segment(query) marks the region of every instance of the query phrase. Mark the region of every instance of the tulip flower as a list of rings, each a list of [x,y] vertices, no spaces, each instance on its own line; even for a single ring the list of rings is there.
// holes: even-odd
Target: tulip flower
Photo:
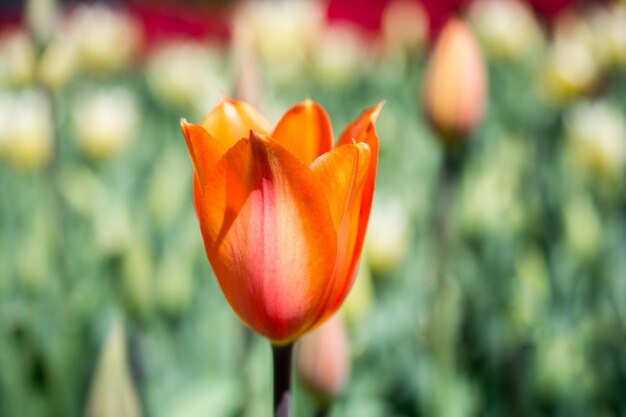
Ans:
[[[481,120],[484,112],[487,90],[486,70],[481,52],[471,32],[463,22],[457,19],[452,19],[445,26],[433,50],[424,80],[424,106],[430,122],[447,146],[454,146],[459,144],[467,135],[473,131]]]
[[[309,99],[288,110],[273,130],[265,118],[245,102],[225,98],[207,115],[201,126],[180,121],[194,168],[194,202],[207,255],[226,299],[242,322],[271,341],[275,347],[288,347],[299,337],[319,325],[334,313],[342,303],[352,284],[358,264],[370,212],[377,166],[378,140],[374,124],[383,103],[365,111],[342,132],[334,148],[330,121],[324,109]],[[291,353],[277,356],[275,348],[275,360],[290,361]]]

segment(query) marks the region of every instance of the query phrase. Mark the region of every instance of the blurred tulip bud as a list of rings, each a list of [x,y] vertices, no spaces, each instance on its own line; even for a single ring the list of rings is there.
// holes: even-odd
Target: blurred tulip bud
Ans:
[[[297,371],[300,379],[321,404],[326,405],[343,390],[348,380],[350,369],[350,353],[349,342],[345,326],[340,314],[336,314],[325,323],[310,333],[303,336],[297,344]]]
[[[414,53],[422,49],[428,35],[428,23],[426,14],[420,3],[408,0],[393,0],[387,4],[383,12],[382,21],[382,30],[386,49],[390,51],[403,50],[409,53]]]
[[[239,14],[243,24],[253,29],[254,37],[260,58],[274,81],[283,84],[288,84],[299,79],[304,68],[311,48],[318,36],[322,23],[323,13],[320,2],[302,0],[284,1],[271,0],[260,2],[249,2]]]
[[[57,13],[56,0],[28,0],[26,3],[26,18],[28,27],[40,44],[45,44],[52,36],[57,26],[57,21],[58,17]]]
[[[16,252],[16,272],[21,282],[27,289],[35,291],[43,289],[50,274],[51,267],[50,258],[50,254],[53,243],[51,237],[53,236],[49,213],[41,206],[34,207],[30,216],[30,225],[19,241]]]
[[[451,147],[457,146],[464,141],[466,136],[472,133],[482,119],[487,99],[487,76],[481,52],[471,32],[461,20],[453,19],[446,24],[435,45],[431,55],[424,81],[423,98],[426,115],[446,146]]]
[[[115,87],[108,89],[102,89],[82,94],[73,107],[72,114],[73,130],[79,146],[89,157],[98,160],[106,159],[120,152],[134,136],[139,122],[139,112],[136,98],[133,92],[123,87]]]
[[[538,385],[542,391],[552,395],[578,395],[586,393],[591,386],[592,382],[588,376],[592,375],[588,372],[588,363],[585,357],[584,344],[572,333],[565,331],[553,331],[547,334],[539,343],[534,374],[538,380]]]
[[[467,175],[463,179],[460,205],[463,227],[471,234],[477,234],[486,233],[495,236],[509,236],[524,226],[526,219],[525,205],[520,194],[520,181],[524,174],[527,162],[530,157],[524,141],[503,137],[497,143],[490,155],[488,161],[483,161],[476,167],[468,171]]]
[[[207,108],[211,108],[217,104],[216,91],[226,91],[228,84],[220,70],[223,60],[220,51],[198,41],[182,40],[172,40],[154,47],[149,55],[147,63],[147,75],[148,85],[153,95],[159,100],[168,105],[190,107],[203,116]]]
[[[596,102],[583,102],[575,105],[565,117],[566,131],[569,141],[571,155],[575,163],[587,173],[613,179],[621,178],[626,164],[626,125],[624,117],[619,109],[606,102],[600,101]]]
[[[361,262],[357,273],[357,277],[342,307],[342,311],[345,315],[346,319],[349,323],[356,323],[360,322],[367,317],[371,309],[374,293],[372,278],[367,259],[366,251],[361,258]]]
[[[172,315],[180,314],[187,306],[193,295],[194,285],[192,270],[193,266],[193,258],[182,253],[174,249],[170,249],[171,255],[165,257],[158,269],[156,281],[156,294],[160,307],[166,312]]]
[[[9,29],[0,33],[0,86],[25,86],[31,83],[33,77],[36,58],[35,48],[31,39],[25,31],[17,29]]]
[[[69,168],[62,171],[60,182],[60,189],[61,193],[69,207],[84,216],[88,216],[95,205],[97,205],[97,197],[105,194],[105,186],[99,178],[91,171],[83,166],[79,168]]]
[[[73,37],[78,46],[81,62],[87,69],[97,72],[105,72],[119,70],[131,64],[136,57],[141,45],[143,35],[140,26],[129,14],[112,8],[102,3],[81,4],[73,11],[64,25],[69,35]]]
[[[93,217],[94,225],[94,243],[99,255],[103,257],[120,255],[129,246],[132,239],[133,230],[128,209],[124,203],[115,199],[106,189],[102,189],[100,193],[95,196]]]
[[[548,304],[550,292],[549,279],[548,273],[544,257],[540,251],[536,248],[531,248],[522,252],[520,256],[516,259],[515,266],[516,275],[512,291],[512,298],[510,310],[513,321],[517,325],[524,330],[532,328],[544,317],[545,309]]]
[[[320,39],[316,44],[312,61],[315,79],[321,84],[329,88],[342,88],[353,84],[359,80],[359,74],[362,74],[365,61],[364,51],[367,49],[363,37],[358,28],[346,23],[329,25],[323,32]]]
[[[388,200],[378,204],[375,203],[371,214],[366,241],[367,260],[374,271],[383,273],[393,270],[402,260],[406,254],[409,242],[409,220],[405,210],[399,201],[393,200]]]
[[[602,226],[598,213],[593,204],[587,196],[576,196],[569,201],[564,205],[563,212],[566,242],[569,249],[577,259],[586,260],[593,258],[598,252],[601,240]]]
[[[622,3],[615,3],[606,7],[598,6],[594,11],[591,18],[591,23],[593,32],[595,49],[600,60],[605,67],[626,67],[626,4]]]
[[[576,15],[570,14],[562,14],[556,24],[554,38],[549,48],[543,82],[548,99],[556,104],[560,104],[568,101],[591,90],[595,85],[599,76],[599,62],[594,51],[593,38],[590,26]]]
[[[139,399],[129,370],[125,337],[123,325],[118,322],[113,324],[110,329],[101,352],[92,382],[87,405],[86,413],[87,417],[140,417],[142,413]]]
[[[471,4],[469,15],[470,20],[487,54],[513,60],[522,60],[541,47],[544,42],[542,30],[534,16],[533,12],[524,2],[517,0],[481,0]]]
[[[79,69],[79,59],[77,45],[73,38],[60,34],[47,45],[39,62],[37,72],[38,77],[42,84],[52,89],[57,89],[67,84]]]
[[[127,248],[122,259],[122,272],[121,281],[123,293],[126,301],[135,314],[143,317],[153,307],[155,282],[154,277],[154,260],[147,240],[141,236],[135,236],[133,241]]]
[[[4,148],[10,161],[17,167],[29,169],[37,169],[43,167],[49,160],[52,154],[53,136],[53,123],[50,103],[43,92],[36,90],[24,90],[15,94],[6,94],[0,100],[0,124],[5,125],[0,130],[0,136],[3,136]]]

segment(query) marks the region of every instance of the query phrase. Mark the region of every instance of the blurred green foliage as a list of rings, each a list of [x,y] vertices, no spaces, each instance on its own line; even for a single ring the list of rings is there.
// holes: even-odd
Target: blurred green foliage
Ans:
[[[385,221],[387,203],[400,204],[403,221],[385,223],[368,239],[384,238],[386,224],[406,228],[407,242],[398,244],[403,256],[391,265],[368,262],[377,256],[365,251],[359,281],[347,306],[354,369],[348,387],[333,407],[333,416],[361,417],[442,416],[626,416],[626,257],[626,200],[624,196],[624,163],[607,170],[612,151],[593,158],[591,147],[577,151],[571,130],[587,107],[580,96],[555,104],[541,93],[544,50],[525,60],[502,59],[488,55],[489,101],[486,119],[468,143],[445,215],[449,229],[449,249],[443,280],[437,278],[437,241],[434,232],[437,185],[443,158],[439,143],[425,121],[419,102],[425,55],[397,53],[377,60],[364,58],[352,79],[328,83],[305,72],[292,80],[277,82],[263,65],[261,109],[274,121],[290,104],[309,96],[326,107],[336,133],[362,110],[385,98],[386,103],[377,125],[381,146],[375,205],[384,211],[374,222]],[[0,417],[83,416],[97,372],[98,359],[110,328],[120,320],[125,324],[128,364],[143,415],[169,417],[270,416],[270,345],[243,328],[226,303],[206,260],[191,203],[191,166],[178,124],[181,116],[197,121],[211,107],[164,100],[147,76],[141,65],[104,74],[81,72],[61,88],[40,88],[49,105],[53,138],[50,159],[38,166],[27,166],[3,143],[0,171]],[[131,94],[137,117],[127,143],[110,153],[82,148],[74,117],[79,99],[97,90],[118,88]],[[617,66],[603,72],[601,85],[591,92],[595,99],[614,109],[621,125],[626,111],[626,73]],[[233,91],[232,55],[217,49],[209,55],[214,75],[207,103],[217,103],[219,90]],[[311,415],[311,398],[298,388],[295,416]],[[97,132],[116,121],[96,119],[88,125]],[[2,97],[18,94],[25,87],[3,87]],[[594,124],[600,117],[591,118],[591,132],[603,128]]]

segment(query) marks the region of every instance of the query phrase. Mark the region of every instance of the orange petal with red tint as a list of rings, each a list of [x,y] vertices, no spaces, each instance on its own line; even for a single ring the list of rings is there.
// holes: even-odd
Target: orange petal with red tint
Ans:
[[[325,318],[331,315],[341,304],[351,286],[354,274],[350,270],[354,256],[358,257],[361,253],[355,254],[355,249],[358,243],[360,222],[359,217],[364,187],[369,171],[371,156],[369,146],[364,143],[342,145],[321,156],[310,167],[316,175],[319,183],[326,193],[331,213],[337,234],[337,258],[333,274],[333,279],[328,291],[325,303],[319,307],[319,316]]]
[[[304,102],[296,104],[288,110],[278,123],[272,136],[275,140],[281,144],[304,163],[309,164],[318,157],[331,149],[333,141],[331,124],[328,116],[325,110],[316,103],[311,100],[305,100]]]
[[[362,249],[372,204],[378,160],[379,144],[378,138],[374,124],[385,102],[381,102],[374,107],[364,111],[361,115],[346,127],[339,139],[338,145],[349,143],[354,141],[367,143],[370,147],[371,155],[368,170],[363,187],[363,193],[360,207],[359,224],[357,238],[350,266],[350,275],[354,275],[355,270],[356,270]]]
[[[251,132],[250,138],[241,140],[225,154],[213,170],[198,195],[196,204],[206,251],[227,300],[243,322],[275,343],[286,343],[300,336],[312,324],[333,272],[336,256],[336,235],[326,198],[311,170],[275,141]]]
[[[271,130],[271,125],[261,114],[245,102],[222,97],[222,101],[204,118],[202,125],[208,131],[210,135],[216,138],[230,148],[240,139],[248,137],[250,129],[265,135],[268,135]]]

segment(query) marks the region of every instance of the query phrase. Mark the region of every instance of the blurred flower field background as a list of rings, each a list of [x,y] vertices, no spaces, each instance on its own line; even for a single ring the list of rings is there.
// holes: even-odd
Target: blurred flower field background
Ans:
[[[227,305],[206,259],[190,197],[192,169],[179,125],[181,116],[197,123],[220,99],[220,93],[249,100],[274,122],[290,105],[309,96],[326,107],[337,130],[367,107],[386,101],[377,124],[381,147],[375,200],[358,278],[341,312],[347,325],[351,366],[349,381],[332,408],[332,416],[365,417],[564,416],[625,417],[626,408],[626,3],[587,3],[565,9],[550,19],[535,15],[528,4],[510,0],[477,0],[459,8],[481,45],[488,72],[489,89],[484,120],[472,134],[459,161],[458,182],[445,207],[449,239],[443,282],[437,274],[436,200],[444,149],[427,121],[422,105],[423,78],[434,34],[420,2],[396,0],[386,4],[376,33],[344,20],[327,21],[323,3],[295,1],[213,5],[228,36],[153,36],[134,9],[119,3],[56,3],[51,0],[32,0],[19,10],[19,19],[0,25],[0,416],[187,417],[270,416],[271,356],[267,344],[242,326]],[[297,417],[310,415],[314,398],[300,386],[295,399]],[[177,4],[191,13],[202,6],[195,2]]]

